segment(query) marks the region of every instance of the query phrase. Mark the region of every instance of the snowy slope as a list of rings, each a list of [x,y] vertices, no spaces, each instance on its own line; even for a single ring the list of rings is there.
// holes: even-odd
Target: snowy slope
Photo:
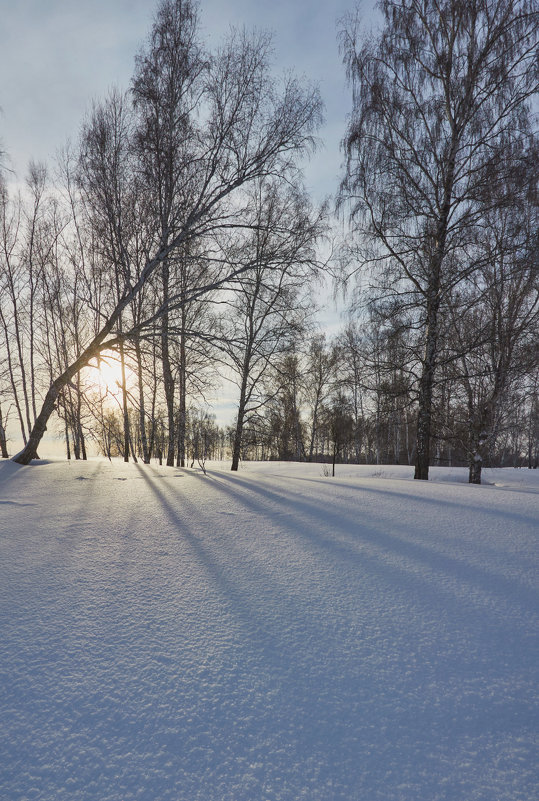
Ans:
[[[439,469],[430,483],[410,481],[410,468],[337,468],[337,478],[326,478],[320,465],[257,464],[232,474],[216,466],[206,477],[198,471],[95,461],[84,463],[51,462],[28,467],[0,463],[0,798],[4,801],[300,801],[531,801],[537,797],[538,779],[538,553],[539,471],[509,470],[485,471],[486,487],[463,484],[465,471]]]

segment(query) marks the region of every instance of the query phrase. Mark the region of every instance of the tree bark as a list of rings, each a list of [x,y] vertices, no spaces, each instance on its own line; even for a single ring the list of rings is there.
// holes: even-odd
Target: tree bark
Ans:
[[[417,424],[417,437],[415,471],[414,479],[423,480],[428,480],[430,459],[432,400],[436,363],[437,332],[436,315],[429,320],[424,360],[419,389],[419,404]]]
[[[246,398],[247,376],[244,372],[240,393],[240,396],[233,446],[231,471],[238,471],[241,452],[241,448],[246,404]]]
[[[179,377],[179,408],[178,421],[177,444],[177,459],[176,463],[177,467],[185,467],[185,452],[186,424],[187,420],[186,413],[186,401],[187,387],[186,385],[187,375],[185,331],[186,325],[186,309],[182,306],[181,313],[180,352]]]
[[[119,348],[121,371],[122,408],[123,428],[123,437],[124,441],[123,448],[123,458],[124,462],[129,462],[130,440],[130,431],[128,409],[128,403],[126,381],[125,356],[123,343],[121,340]]]
[[[161,354],[164,388],[165,399],[167,410],[168,437],[167,448],[167,466],[174,466],[175,436],[174,393],[174,379],[171,366],[169,347],[169,316],[167,311],[162,314],[161,325]],[[163,264],[162,280],[163,288],[163,299],[162,304],[166,311],[168,304],[169,292],[169,264],[167,259]]]
[[[472,431],[473,442],[471,444],[471,451],[469,467],[469,483],[480,485],[482,482],[482,471],[485,455],[485,447],[488,442],[488,432],[491,427],[488,410],[485,409],[480,412]]]
[[[139,418],[140,438],[143,460],[143,464],[149,464],[150,460],[146,430],[146,419],[145,408],[144,389],[142,373],[142,358],[139,339],[135,340],[135,349],[137,364],[139,399]]]
[[[7,442],[5,429],[2,421],[1,412],[0,415],[0,449],[2,458],[9,458],[7,447]]]
[[[26,445],[22,451],[14,457],[13,461],[23,465],[28,465],[33,459],[37,458],[37,450],[44,434],[47,429],[47,423],[55,407],[59,392],[68,382],[72,376],[65,378],[66,372],[61,377],[55,380],[51,385],[46,395],[40,412],[32,429]]]
[[[66,457],[68,461],[71,461],[71,454],[70,441],[69,426],[67,416],[67,412],[65,412],[64,427],[65,438],[66,452]]]

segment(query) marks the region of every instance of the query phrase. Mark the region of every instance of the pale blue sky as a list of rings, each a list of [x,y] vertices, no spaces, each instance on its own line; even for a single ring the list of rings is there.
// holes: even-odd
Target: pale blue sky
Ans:
[[[82,119],[92,100],[103,96],[112,85],[128,88],[136,54],[150,29],[156,4],[153,0],[0,0],[0,142],[8,152],[15,182],[23,180],[29,159],[51,162],[68,138],[76,140]],[[319,134],[324,144],[306,169],[307,184],[318,200],[335,193],[339,182],[341,158],[339,144],[344,134],[350,99],[337,42],[337,20],[354,8],[354,0],[201,0],[201,18],[204,35],[213,47],[232,26],[258,27],[273,32],[277,71],[292,69],[319,86],[326,106],[326,122]],[[340,327],[339,313],[331,300],[331,286],[320,289],[321,310],[319,320],[321,327],[330,333]],[[235,410],[235,403],[225,389],[215,408],[219,423],[228,422]],[[367,28],[372,25],[374,0],[362,0]]]
[[[20,180],[30,159],[49,161],[69,137],[76,139],[82,118],[92,99],[103,96],[111,85],[127,88],[132,73],[134,56],[149,31],[156,3],[152,0],[0,0],[0,137]],[[216,44],[231,25],[263,28],[273,31],[277,69],[293,69],[319,85],[326,105],[326,124],[320,133],[325,145],[308,169],[308,182],[317,196],[335,193],[340,163],[339,142],[343,135],[350,101],[336,39],[337,19],[354,6],[354,0],[201,0],[201,17],[203,30],[211,44]],[[364,0],[365,18],[370,25],[374,0]]]

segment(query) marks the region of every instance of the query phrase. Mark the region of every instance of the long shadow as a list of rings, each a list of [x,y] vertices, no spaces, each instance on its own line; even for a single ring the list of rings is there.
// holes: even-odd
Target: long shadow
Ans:
[[[125,762],[140,783],[128,789],[151,798],[187,797],[186,786],[172,785],[172,771],[180,772],[197,798],[293,798],[322,797],[324,769],[329,780],[325,797],[334,801],[411,797],[428,799],[452,792],[440,786],[439,778],[453,777],[452,759],[468,756],[472,746],[481,753],[481,738],[499,731],[496,742],[507,743],[511,735],[529,739],[533,726],[532,711],[523,707],[526,692],[518,686],[506,696],[497,685],[476,682],[472,699],[453,684],[444,692],[438,675],[440,694],[431,705],[426,685],[438,668],[445,679],[450,673],[437,652],[437,632],[431,619],[425,662],[420,659],[410,679],[401,663],[385,664],[363,654],[359,634],[339,633],[335,646],[348,645],[347,660],[338,652],[334,663],[321,649],[332,645],[329,635],[333,620],[319,621],[325,627],[315,651],[305,656],[310,641],[294,628],[290,634],[281,628],[295,623],[277,618],[280,611],[291,619],[296,615],[295,600],[282,600],[275,586],[271,587],[275,608],[264,614],[264,599],[257,596],[257,579],[248,574],[257,564],[229,560],[223,538],[214,549],[211,529],[198,537],[189,521],[200,519],[204,510],[185,492],[187,481],[159,482],[153,469],[137,465],[137,471],[172,528],[188,547],[247,637],[237,642],[238,649],[211,682],[193,671],[186,685],[171,672],[166,686],[147,674],[123,683],[115,677],[112,690],[105,673],[102,691],[94,696],[101,704],[100,714],[88,723],[91,736],[73,737],[74,706],[60,681],[68,679],[58,670],[60,694],[57,716],[29,739],[36,755],[27,750],[32,775],[40,777],[52,758],[36,737],[56,723],[65,736],[54,742],[67,767],[58,763],[61,779],[80,764],[80,752],[101,760],[100,742],[128,753]],[[198,476],[195,480],[210,482],[213,490],[274,523],[284,523],[284,533],[316,551],[321,561],[329,554],[332,573],[338,583],[340,565],[352,565],[346,579],[346,589],[353,586],[354,570],[361,581],[360,566],[383,579],[380,596],[386,584],[395,582],[408,590],[415,577],[403,568],[385,563],[382,558],[357,551],[362,541],[393,552],[400,539],[389,536],[381,541],[379,528],[333,511],[320,501],[307,501],[246,482],[235,487],[232,479]],[[243,783],[250,761],[266,761],[274,770],[249,791]],[[108,774],[103,760],[94,795],[118,792],[117,761]],[[205,697],[200,705],[185,703],[185,714],[167,717],[162,710],[168,703],[182,705],[184,692],[196,695],[201,687]],[[382,634],[371,633],[371,644],[384,648],[392,632],[386,620]],[[247,661],[248,676],[242,676],[242,658],[252,649],[266,674],[254,670],[253,660]],[[459,783],[454,798],[485,791],[480,785]],[[431,589],[438,619],[447,609],[445,596]],[[467,621],[467,609],[452,595],[449,613],[458,609],[458,622]],[[520,652],[509,648],[518,637],[514,633],[506,652],[514,654],[506,670],[522,666]],[[514,792],[519,792],[517,756],[506,770],[515,770]],[[160,730],[168,727],[174,752],[168,750]],[[145,608],[141,616],[145,631],[152,628]],[[464,738],[476,738],[466,750],[458,748]],[[288,512],[285,520],[274,515],[280,505]],[[494,657],[486,666],[496,679]],[[17,737],[21,720],[15,720],[11,729]],[[127,703],[125,723],[121,729],[122,705]],[[157,758],[162,768],[165,757],[171,766],[156,771]],[[321,778],[314,777],[309,765],[315,764]],[[309,622],[316,623],[319,610],[314,610]],[[84,664],[77,655],[75,674]],[[220,522],[212,507],[208,518]],[[149,588],[150,603],[160,605]],[[91,658],[89,670],[101,669]],[[480,633],[480,616],[472,629]],[[140,513],[151,516],[151,504]],[[35,706],[48,712],[46,702]],[[244,731],[242,740],[234,723]],[[298,612],[308,617],[304,606]],[[19,761],[25,773],[30,768]],[[273,577],[265,574],[266,585]]]
[[[528,627],[533,625],[533,615],[537,608],[537,595],[506,579],[500,583],[478,569],[464,565],[454,558],[432,555],[419,546],[406,543],[371,526],[356,523],[356,532],[350,532],[349,524],[340,514],[331,512],[318,503],[314,510],[306,502],[291,501],[271,490],[252,485],[239,490],[232,486],[235,477],[227,477],[224,482],[213,476],[212,487],[238,504],[262,517],[275,518],[274,502],[285,503],[292,513],[286,520],[285,531],[317,551],[315,556],[327,563],[324,553],[337,558],[335,574],[338,581],[339,562],[357,571],[358,587],[365,572],[381,580],[381,593],[385,592],[384,587],[395,587],[408,597],[411,608],[417,611],[425,607],[434,610],[439,620],[453,620],[453,630],[480,632],[483,643],[490,641],[492,647],[503,649],[504,669],[517,671],[533,667],[534,659],[529,643],[525,645],[523,639],[531,636]],[[241,554],[238,559],[233,581],[226,577],[227,569],[190,529],[159,488],[145,477],[155,496],[165,509],[172,523],[177,525],[224,599],[231,604],[230,610],[242,624],[251,644],[256,647],[266,662],[277,668],[283,661],[294,661],[295,650],[287,654],[282,636],[253,604],[253,588],[257,582],[267,585],[272,575],[251,579],[248,593],[241,590]],[[512,615],[500,614],[490,602],[482,603],[464,590],[462,595],[444,585],[434,584],[421,574],[384,560],[383,550],[410,558],[415,564],[427,563],[443,575],[469,581],[473,587],[481,586],[490,594],[519,605],[517,625]],[[182,497],[181,502],[189,516],[200,512],[200,507]],[[379,548],[379,554],[366,553],[357,549],[364,541]],[[320,533],[320,525],[343,537],[340,541]],[[466,728],[467,711],[463,708],[461,725]],[[522,615],[522,598],[529,606]],[[294,606],[289,606],[290,617],[295,614]],[[491,714],[485,705],[484,715]],[[247,568],[251,572],[254,566],[250,563]],[[353,585],[348,573],[347,582]],[[418,721],[423,715],[418,712]]]
[[[400,493],[396,491],[351,484],[342,484],[319,482],[325,488],[337,486],[348,491],[352,490],[363,495],[372,494],[380,494],[385,497],[396,498],[400,500],[412,501],[417,504],[422,504],[438,506],[443,504],[452,510],[468,509],[474,513],[478,512],[478,507],[461,503],[456,501],[439,500],[417,496],[413,496],[409,493]],[[271,494],[273,491],[261,487],[255,482],[238,477],[233,477],[223,473],[220,478],[231,483],[240,484],[254,492]],[[497,518],[505,516],[512,520],[518,519],[519,515],[495,509],[486,509],[480,508],[481,514],[488,514]],[[288,490],[280,490],[279,494],[273,493],[275,500],[279,500],[284,496],[290,498],[294,504],[298,496]],[[526,524],[534,530],[536,523],[536,519],[529,516],[520,515],[521,522]],[[346,512],[339,510],[339,516],[346,520]],[[357,518],[350,518],[351,522],[357,522]],[[302,478],[298,481],[314,481]],[[318,503],[313,499],[312,504]],[[426,514],[424,519],[429,519]]]
[[[285,491],[277,492],[250,482],[225,475],[219,488],[227,484],[226,492],[232,496],[243,505],[263,514],[268,511],[244,495],[246,490],[275,504],[287,507],[292,514],[288,521],[296,533],[334,552],[338,551],[345,559],[353,559],[363,565],[368,557],[357,548],[366,542],[383,552],[384,550],[407,559],[419,565],[424,564],[433,571],[459,581],[463,580],[475,587],[479,587],[488,593],[520,606],[525,604],[530,612],[536,613],[539,606],[539,593],[530,588],[498,574],[493,574],[453,557],[441,554],[433,550],[383,531],[378,520],[375,526],[341,511],[332,512],[323,503],[313,500],[307,502],[298,499],[297,494],[286,498]],[[333,537],[324,537],[312,527],[308,535],[302,526],[296,526],[294,521],[298,511],[306,521],[312,520],[316,527],[322,526],[333,532],[339,531],[346,541],[337,542]],[[392,567],[382,558],[378,559],[385,569],[407,578],[408,583],[412,574],[416,583],[420,580],[415,572]],[[405,525],[398,526],[392,524],[393,529],[399,528],[405,535],[409,532]],[[242,484],[243,491],[236,490],[230,485]],[[400,497],[400,493],[391,493]]]
[[[227,578],[224,566],[214,556],[212,552],[193,531],[186,521],[200,514],[200,508],[181,495],[181,504],[187,515],[183,518],[166,497],[161,484],[159,488],[151,479],[144,467],[137,465],[137,469],[161,506],[165,511],[171,524],[177,528],[178,533],[189,546],[198,561],[229,608],[233,616],[240,624],[251,647],[255,647],[261,658],[274,669],[279,669],[293,661],[295,652],[284,653],[286,646],[278,631],[273,631],[267,620],[261,614],[261,609],[252,605],[253,594],[241,592],[238,580],[234,583]],[[267,584],[269,576],[260,577],[260,585]],[[296,609],[290,609],[291,616],[295,615]]]
[[[78,475],[74,473],[71,477],[71,481],[80,481],[85,483],[85,492],[81,500],[81,504],[79,512],[73,516],[73,522],[83,526],[85,520],[93,529],[95,510],[94,505],[90,502],[100,493],[99,479],[104,471],[104,466],[102,461],[97,461],[91,470],[90,463],[86,463],[87,473]],[[75,472],[79,463],[75,461],[71,463]],[[88,482],[87,486],[85,482]]]
[[[380,494],[384,496],[410,500],[412,496],[410,492],[406,493],[379,487],[365,486],[363,479],[351,479],[350,483],[336,482],[331,478],[331,486],[347,489],[356,488],[366,493]],[[465,503],[460,499],[453,501],[441,498],[434,498],[416,495],[414,499],[429,505],[461,509],[467,509],[473,512],[477,512],[477,505]],[[504,517],[512,521],[519,520],[524,523],[532,526],[536,524],[536,518],[516,512],[507,512],[503,509],[492,509],[486,506],[481,508],[481,512],[497,518]],[[292,476],[289,481],[309,482],[327,486],[325,481],[308,477]],[[448,483],[443,486],[459,487],[458,486],[469,488],[469,484],[452,484]],[[474,492],[479,488],[470,486],[469,492]],[[436,486],[440,486],[440,482],[431,482]],[[361,485],[355,482],[361,480]],[[510,487],[505,491],[511,491]],[[537,494],[531,492],[528,494]]]
[[[226,477],[224,482],[218,481],[221,476],[211,481],[214,488],[261,517],[275,517],[275,508],[251,497],[257,495],[271,504],[286,505],[292,513],[286,520],[286,531],[307,543],[310,549],[327,552],[348,568],[353,563],[359,570],[357,581],[361,580],[361,571],[366,571],[382,580],[385,586],[395,587],[405,594],[413,608],[419,603],[434,609],[443,617],[453,608],[452,617],[464,626],[471,625],[492,630],[492,636],[514,644],[514,653],[521,651],[519,630],[532,624],[538,608],[538,595],[532,590],[503,577],[493,576],[454,558],[435,554],[419,545],[403,541],[374,527],[330,511],[320,503],[285,499],[283,494],[242,481],[243,490],[233,488],[234,477]],[[212,579],[227,599],[255,640],[257,635],[252,633],[254,609],[245,615],[246,600],[237,587],[225,578],[222,565],[214,559],[160,491],[145,477],[155,494],[166,510],[172,523],[178,526]],[[478,587],[491,596],[516,607],[517,621],[522,621],[522,626],[516,625],[513,616],[499,612],[488,599],[482,599],[473,591]],[[393,563],[383,556],[386,552],[412,560],[411,568]],[[434,581],[421,573],[421,564],[426,564],[434,573]],[[436,580],[436,575],[458,582],[451,588],[441,581]],[[366,543],[376,548],[378,554],[366,553],[360,547]],[[321,534],[320,526],[340,535],[342,539]],[[261,651],[268,652],[267,640],[259,643]],[[200,508],[192,504],[194,514],[200,514]],[[471,585],[472,593],[466,586],[462,587],[463,581]],[[419,574],[412,566],[419,565]],[[251,489],[251,496],[245,493]]]
[[[286,516],[285,528],[292,536],[302,539],[318,556],[325,551],[347,566],[351,564],[380,578],[386,585],[400,588],[414,605],[420,597],[430,607],[439,609],[444,615],[452,604],[456,619],[485,626],[488,617],[491,629],[510,639],[518,635],[511,623],[504,620],[490,602],[482,601],[464,587],[461,595],[459,589],[465,581],[473,590],[478,587],[491,596],[517,607],[517,619],[532,619],[537,612],[539,597],[538,593],[511,580],[481,570],[455,558],[443,555],[385,532],[378,525],[374,526],[338,512],[331,512],[322,502],[298,500],[297,494],[291,500],[279,493],[242,480],[243,490],[234,489],[235,477],[223,476],[211,476],[213,488],[262,518],[274,519],[275,515],[275,504],[285,505],[291,513]],[[167,511],[172,523],[178,526],[220,590],[234,605],[237,610],[245,609],[245,596],[224,576],[222,566],[212,558],[210,550],[206,548],[156,486],[145,476],[154,493]],[[411,562],[411,568],[393,563],[384,557],[385,553],[405,558]],[[200,508],[182,497],[182,504],[196,515],[200,513]],[[436,576],[456,580],[457,584],[452,590],[445,583],[436,581]],[[425,565],[433,572],[435,583],[426,576],[421,574],[421,565]],[[244,621],[251,630],[253,614],[243,616]],[[377,553],[367,552],[361,547],[365,544],[375,547]],[[325,536],[320,531],[320,526],[332,532],[334,536]],[[190,473],[206,483],[208,477]],[[419,573],[413,569],[414,564],[419,567]]]
[[[16,478],[20,478],[27,473],[27,468],[24,466],[14,462],[11,459],[0,461],[0,493],[7,488],[7,485]]]
[[[436,499],[414,495],[405,492],[401,493],[395,490],[366,486],[362,483],[358,484],[353,480],[349,483],[330,481],[305,477],[295,477],[290,477],[290,482],[311,482],[325,489],[337,487],[348,492],[353,491],[362,495],[381,494],[385,497],[391,497],[419,504],[433,505],[434,507],[445,506],[451,511],[470,510],[472,517],[480,508],[476,505],[462,504],[459,500],[451,501],[441,499],[438,504]],[[534,531],[536,526],[536,518],[507,512],[500,510],[480,507],[481,514],[486,513],[497,519],[504,516],[514,522],[520,518],[521,524],[528,526]],[[250,479],[246,479],[240,476],[234,477],[228,474],[222,474],[220,477],[227,481],[241,484],[258,492],[258,485]],[[491,547],[483,543],[481,547],[484,552],[500,556],[500,550]],[[289,490],[280,490],[283,494],[295,500],[297,496]],[[346,520],[346,514],[344,510],[338,513]],[[366,520],[366,513],[362,509],[362,520]],[[350,518],[350,522],[357,523],[357,518]],[[394,523],[392,528],[399,528]],[[444,537],[446,542],[449,537]],[[456,536],[451,538],[456,540]],[[378,520],[378,517],[372,519]]]
[[[318,650],[309,654],[310,638],[302,639],[302,630],[285,631],[296,616],[310,614],[271,590],[275,608],[264,611],[265,597],[257,594],[257,583],[268,585],[272,575],[251,576],[255,565],[230,558],[219,558],[219,550],[211,548],[212,530],[206,533],[206,545],[187,522],[200,516],[201,507],[183,494],[183,487],[158,486],[144,467],[137,467],[168,519],[188,545],[244,632],[245,641],[238,642],[238,658],[241,662],[242,649],[255,650],[261,671],[270,682],[280,682],[279,710],[290,709],[287,727],[313,723],[311,748],[320,748],[322,727],[334,737],[327,745],[326,759],[351,759],[357,748],[365,748],[371,770],[379,758],[371,754],[404,753],[416,761],[434,746],[451,749],[464,737],[475,738],[499,732],[501,737],[533,730],[534,711],[526,705],[526,692],[521,688],[507,696],[489,685],[490,678],[498,679],[498,657],[503,660],[503,676],[526,677],[534,662],[524,625],[516,626],[487,605],[470,614],[471,600],[432,584],[404,567],[388,563],[380,556],[357,550],[364,542],[420,562],[427,562],[460,578],[463,566],[454,559],[428,555],[423,548],[404,542],[373,527],[358,523],[350,530],[353,517],[344,518],[317,501],[314,505],[245,481],[235,486],[235,477],[211,476],[211,488],[241,507],[275,523],[275,507],[278,503],[289,511],[283,531],[315,551],[318,558],[329,562],[338,583],[340,563],[357,571],[358,586],[366,572],[380,579],[381,604],[388,585],[409,593],[412,618],[421,619],[423,603],[435,612],[428,616],[428,649],[409,672],[399,661],[393,661],[376,672],[362,649],[361,639],[335,640],[337,675],[332,674],[326,655],[322,661]],[[414,637],[414,621],[409,633],[393,632],[387,620],[396,596],[389,595],[381,632],[370,641],[395,657],[401,653],[407,636]],[[457,685],[441,683],[461,676],[460,658],[466,661],[462,682],[476,681],[472,707]],[[356,760],[350,763],[349,780],[366,782],[366,797],[376,789],[375,776],[363,776]],[[459,657],[458,650],[477,634],[476,656]],[[330,610],[318,648],[328,644],[332,624]],[[429,703],[429,692],[422,689],[437,676],[438,690],[434,703]],[[465,574],[470,581],[485,583],[485,575],[470,567]],[[389,731],[379,732],[371,723],[380,718],[393,725]],[[185,517],[164,493],[175,493]],[[314,709],[312,681],[319,685],[318,703]],[[507,594],[515,601],[515,587],[508,581]],[[353,574],[347,573],[345,587],[354,587]],[[450,621],[448,629],[443,623],[439,636],[435,621]],[[335,540],[321,532],[320,527],[333,531]],[[351,604],[355,608],[367,598],[364,594]],[[312,610],[312,627],[321,611]],[[276,612],[284,611],[286,620],[277,619]],[[453,661],[450,666],[443,661],[448,654]],[[353,649],[340,656],[340,647]],[[455,644],[451,638],[461,635],[460,643]],[[393,635],[401,642],[387,643]],[[219,548],[227,548],[229,543],[220,541]],[[226,692],[226,678],[219,690]],[[399,614],[399,620],[405,620],[406,612]]]

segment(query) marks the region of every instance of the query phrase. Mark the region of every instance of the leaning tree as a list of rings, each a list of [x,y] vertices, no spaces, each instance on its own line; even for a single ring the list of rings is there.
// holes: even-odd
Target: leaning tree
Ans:
[[[321,119],[321,103],[318,91],[289,75],[279,82],[271,71],[269,38],[263,34],[233,33],[217,53],[206,53],[193,32],[192,0],[161,0],[150,41],[139,62],[131,95],[123,98],[116,93],[94,107],[82,133],[79,170],[86,212],[102,248],[99,270],[110,276],[110,290],[95,313],[101,324],[88,340],[81,343],[69,366],[51,382],[27,443],[14,460],[27,465],[34,457],[60,393],[84,367],[103,352],[156,331],[156,321],[217,288],[226,287],[235,276],[247,272],[253,265],[246,263],[215,273],[208,282],[189,288],[189,293],[167,289],[166,269],[172,258],[191,242],[212,240],[219,231],[250,224],[249,199],[245,189],[262,176],[292,177],[299,157],[314,146],[313,135]],[[125,325],[124,313],[148,286],[161,287],[161,303],[131,325]],[[154,45],[164,26],[172,26],[169,39],[175,44],[165,52]],[[179,69],[168,69],[165,58],[180,60]]]

